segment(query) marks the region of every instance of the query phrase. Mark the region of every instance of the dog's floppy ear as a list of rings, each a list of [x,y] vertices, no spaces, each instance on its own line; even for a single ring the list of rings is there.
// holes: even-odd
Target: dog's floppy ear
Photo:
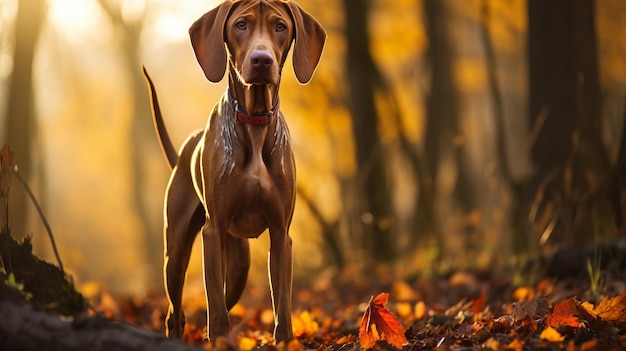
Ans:
[[[189,29],[189,33],[191,41],[196,57],[208,80],[212,82],[218,82],[223,78],[227,64],[227,55],[225,47],[225,40],[224,33],[226,20],[235,1],[231,0],[227,0],[214,9],[201,16]]]
[[[295,43],[293,53],[293,66],[296,77],[300,83],[305,84],[309,82],[320,60],[327,36],[325,31],[322,27],[313,17],[303,10],[294,2],[290,1],[286,3],[291,13],[295,27]]]

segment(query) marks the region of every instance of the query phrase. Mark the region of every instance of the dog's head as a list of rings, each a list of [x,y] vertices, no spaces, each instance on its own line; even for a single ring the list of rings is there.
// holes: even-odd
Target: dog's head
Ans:
[[[296,77],[301,84],[309,82],[319,62],[325,42],[326,32],[314,18],[299,7],[295,2],[287,0],[228,0],[205,14],[192,25],[189,31],[195,55],[207,78],[214,83],[222,79],[229,61],[241,82],[246,85],[259,84],[278,84],[282,67],[292,42],[295,40],[293,56],[293,66]]]

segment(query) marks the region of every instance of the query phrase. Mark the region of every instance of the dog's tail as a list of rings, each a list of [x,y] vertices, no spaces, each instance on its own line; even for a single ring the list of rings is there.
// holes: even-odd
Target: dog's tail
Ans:
[[[173,169],[178,161],[178,154],[166,130],[154,85],[144,65],[142,68],[144,76],[148,84],[153,120],[157,135],[163,152],[171,169]]]

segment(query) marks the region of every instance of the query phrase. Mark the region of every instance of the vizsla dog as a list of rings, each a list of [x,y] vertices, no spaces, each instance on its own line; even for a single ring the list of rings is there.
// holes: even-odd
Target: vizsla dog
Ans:
[[[274,337],[278,342],[292,337],[291,312],[292,242],[288,232],[295,204],[295,167],[287,125],[279,107],[278,93],[282,68],[293,41],[293,66],[297,80],[304,85],[310,80],[318,64],[326,39],[325,31],[316,20],[290,0],[228,0],[199,18],[189,30],[192,46],[199,63],[209,81],[220,82],[228,68],[229,88],[214,108],[206,128],[191,134],[177,153],[165,129],[153,84],[144,69],[150,88],[154,121],[162,148],[172,169],[165,200],[165,286],[170,305],[166,322],[166,333],[171,336],[182,337],[185,322],[181,304],[183,285],[194,238],[200,231],[202,236],[205,285],[208,311],[208,335],[210,339],[228,334],[230,330],[228,311],[239,299],[245,287],[250,263],[248,238],[256,238],[268,228],[270,237],[269,272],[275,323]]]

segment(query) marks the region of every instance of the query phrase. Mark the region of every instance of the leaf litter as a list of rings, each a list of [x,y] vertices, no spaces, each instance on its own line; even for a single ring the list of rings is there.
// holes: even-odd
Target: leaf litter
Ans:
[[[316,283],[294,287],[293,340],[276,344],[272,341],[273,319],[270,296],[258,292],[266,288],[247,287],[255,292],[235,306],[231,312],[232,333],[228,336],[211,342],[206,340],[206,312],[200,299],[192,306],[185,306],[187,321],[184,340],[188,343],[202,346],[205,350],[271,350],[288,351],[309,350],[332,351],[383,350],[529,350],[533,349],[550,350],[617,350],[626,349],[626,282],[614,277],[611,284],[606,284],[604,296],[594,299],[588,295],[588,282],[583,278],[556,279],[546,278],[532,285],[514,287],[507,277],[483,272],[457,272],[446,276],[426,279],[360,278],[341,276],[335,277],[330,285]],[[163,320],[168,307],[165,298],[155,291],[140,299],[128,299],[102,298],[107,294],[101,291],[91,299],[92,303],[112,319],[131,322],[148,329],[163,331]],[[468,277],[458,281],[457,273]],[[98,303],[107,299],[106,304]]]

